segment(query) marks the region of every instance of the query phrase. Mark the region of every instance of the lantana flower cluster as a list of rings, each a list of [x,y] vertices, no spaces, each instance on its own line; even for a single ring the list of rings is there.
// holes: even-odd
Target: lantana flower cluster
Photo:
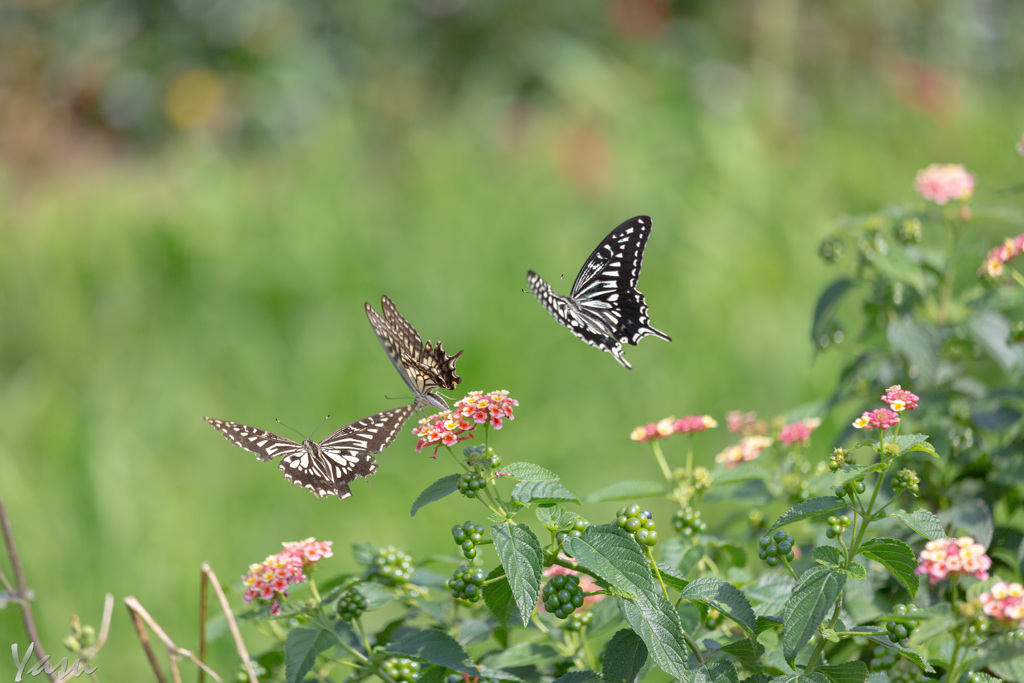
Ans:
[[[720,463],[727,469],[731,469],[743,462],[749,462],[759,457],[762,451],[773,443],[772,438],[765,436],[749,436],[743,438],[738,444],[728,447],[715,456],[715,460]]]
[[[499,390],[484,394],[480,391],[473,391],[455,404],[452,410],[444,411],[420,420],[419,425],[411,431],[419,437],[415,449],[418,453],[425,447],[432,446],[436,448],[443,445],[449,447],[473,437],[472,429],[478,424],[485,423],[495,429],[501,429],[504,421],[514,419],[513,408],[518,405],[518,400],[509,397],[508,390]]]
[[[664,438],[679,433],[691,433],[702,432],[708,429],[717,427],[717,421],[709,415],[693,415],[677,419],[671,417],[662,419],[658,422],[637,427],[631,433],[630,438],[635,441],[644,442]]]
[[[890,409],[898,413],[907,410],[912,410],[917,407],[919,400],[918,396],[909,391],[902,389],[901,385],[894,385],[889,387],[881,397],[882,401],[889,405]]]
[[[736,433],[746,436],[762,435],[768,433],[768,425],[766,421],[757,419],[756,412],[751,411],[746,413],[736,410],[726,413],[727,429],[731,432]]]
[[[889,387],[881,397],[882,401],[889,405],[889,409],[878,409],[871,411],[865,411],[858,419],[853,422],[854,427],[860,429],[868,428],[873,429],[887,429],[899,423],[900,419],[899,413],[918,407],[919,397],[911,392],[903,389],[900,385],[894,385]]]
[[[318,560],[332,557],[331,541],[316,541],[311,537],[299,542],[285,542],[283,551],[267,557],[263,562],[250,565],[248,574],[243,577],[244,590],[243,601],[247,604],[258,598],[262,600],[272,602],[271,615],[280,615],[280,599],[288,596],[288,586],[306,581],[306,573]]]
[[[809,439],[811,434],[821,423],[820,418],[809,418],[801,421],[788,424],[782,427],[777,437],[777,440],[789,446],[796,444],[805,444]]]
[[[980,599],[985,614],[999,621],[1015,624],[1019,627],[1024,627],[1024,586],[1020,583],[1007,583],[1003,581],[997,581],[989,590],[981,594]]]
[[[1007,238],[1003,244],[991,250],[986,257],[980,269],[980,273],[992,278],[996,278],[1002,275],[1006,264],[1024,252],[1024,233],[1013,238]]]
[[[915,179],[915,188],[922,197],[939,205],[944,205],[953,200],[968,200],[973,194],[976,179],[961,164],[933,164],[918,172]]]
[[[948,538],[929,541],[918,557],[919,565],[915,571],[916,575],[927,575],[929,583],[933,585],[949,577],[962,574],[984,580],[989,577],[988,571],[992,563],[983,546],[971,537],[965,536],[956,539]]]

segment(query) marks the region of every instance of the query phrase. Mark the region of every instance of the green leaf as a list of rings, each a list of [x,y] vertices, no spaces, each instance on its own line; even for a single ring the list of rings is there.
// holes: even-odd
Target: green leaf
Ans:
[[[760,658],[765,649],[763,645],[755,640],[747,639],[743,639],[728,644],[718,649],[712,656],[718,653],[726,653],[733,657],[747,670],[754,673],[762,673],[763,667]]]
[[[832,568],[841,570],[845,562],[845,554],[840,549],[833,546],[820,546],[813,549],[812,554],[813,559],[818,563]]]
[[[558,475],[547,469],[536,464],[524,462],[513,462],[500,467],[501,472],[518,481],[549,481],[559,479]]]
[[[951,536],[969,535],[986,548],[991,544],[994,533],[994,522],[988,505],[984,500],[978,499],[962,501],[943,512],[943,519],[949,523],[954,532]]]
[[[607,644],[602,659],[603,663],[602,676],[606,683],[633,683],[647,659],[648,653],[647,648],[638,634],[630,629],[623,629],[614,634]]]
[[[866,664],[860,661],[848,661],[841,664],[818,666],[815,670],[826,675],[831,683],[866,683],[868,676],[868,670]]]
[[[515,612],[515,600],[510,586],[504,573],[504,568],[499,565],[489,573],[482,591],[485,603],[500,624],[507,625]],[[504,580],[497,580],[492,583],[489,581],[500,577]]]
[[[566,537],[562,547],[579,562],[605,581],[618,593],[631,599],[620,599],[619,604],[629,624],[642,638],[652,658],[664,671],[677,678],[683,678],[686,674],[687,651],[682,638],[682,629],[678,614],[661,592],[660,586],[656,586],[645,556],[633,538],[613,524],[589,527],[580,537]]]
[[[460,474],[451,474],[437,480],[423,491],[419,495],[414,502],[411,511],[411,516],[415,516],[416,512],[421,508],[430,503],[439,500],[456,491],[458,482],[460,478]]]
[[[527,625],[540,596],[541,565],[543,554],[538,539],[529,527],[506,522],[492,526],[491,533],[494,546],[504,568],[506,577],[522,619],[523,626]]]
[[[1011,343],[1012,322],[999,312],[990,310],[984,310],[969,316],[965,324],[971,335],[981,348],[985,350],[988,356],[998,364],[1003,373],[1014,374],[1024,366],[1024,351],[1020,344]]]
[[[941,521],[933,514],[929,511],[922,508],[911,513],[904,510],[896,510],[890,516],[895,517],[903,521],[909,528],[925,538],[931,540],[935,540],[943,538],[947,536]]]
[[[912,549],[902,541],[890,538],[876,538],[868,541],[860,546],[859,553],[882,564],[885,568],[889,570],[897,581],[907,589],[911,597],[915,595],[919,585],[919,577],[914,573],[917,567],[917,559]]]
[[[757,607],[756,612],[761,615],[778,615],[784,608],[785,603],[791,596],[796,583],[788,574],[765,574],[760,577],[755,585],[747,588],[746,595]]]
[[[712,577],[703,577],[691,581],[681,592],[681,598],[702,603],[717,610],[737,623],[750,639],[756,636],[756,617],[750,603],[740,590],[728,582]]]
[[[811,340],[815,348],[820,348],[819,344],[822,337],[829,334],[834,321],[836,309],[843,298],[854,286],[853,278],[843,277],[831,283],[821,294],[816,304],[812,321]]]
[[[568,501],[579,502],[579,498],[557,480],[545,480],[543,481],[521,481],[514,488],[511,495],[513,499],[523,504],[536,503],[547,503],[561,501]]]
[[[618,500],[631,500],[637,498],[660,496],[664,494],[667,486],[663,483],[643,481],[622,481],[585,496],[584,501],[588,503]]]
[[[313,668],[317,655],[337,644],[337,638],[331,632],[315,628],[296,627],[290,630],[287,636],[284,650],[286,670],[286,683],[297,683],[303,680],[306,674]]]
[[[838,488],[852,481],[858,481],[864,479],[874,468],[869,465],[844,465],[833,474],[833,479],[832,488]]]
[[[829,679],[824,674],[816,672],[808,673],[799,672],[795,673],[786,674],[770,679],[771,683],[829,683]]]
[[[379,609],[395,599],[394,593],[375,581],[362,581],[351,587],[361,595],[369,600],[367,608],[368,611]]]
[[[848,507],[844,500],[834,496],[824,496],[810,499],[796,505],[779,517],[768,531],[772,531],[781,527],[803,519],[817,516]]]
[[[995,664],[1001,664],[1020,659],[1024,659],[1024,639],[1018,638],[1011,638],[1007,635],[1002,635],[985,641],[974,650],[975,656],[968,658],[964,663],[968,668],[977,669],[988,668]]]
[[[550,645],[537,643],[523,642],[497,652],[494,656],[488,659],[488,666],[501,669],[524,666],[554,659],[558,657],[558,651]]]
[[[908,316],[892,320],[887,326],[886,335],[888,340],[894,351],[906,359],[910,367],[910,372],[927,371],[938,366],[941,360],[940,349],[942,342],[941,336],[935,325],[915,321]]]
[[[677,591],[682,591],[689,582],[676,570],[672,567],[657,563],[662,580],[667,587]]]
[[[928,435],[922,434],[909,434],[905,435],[900,435],[896,437],[895,441],[899,448],[901,453],[916,451],[926,452],[937,458],[939,457],[934,448],[928,441]]]
[[[506,680],[519,680],[515,676],[503,671],[489,669],[475,664],[459,643],[449,635],[437,629],[416,629],[398,641],[387,645],[386,653],[411,657],[442,666],[459,673],[464,673],[474,677],[488,677]]]
[[[868,640],[874,642],[887,648],[897,650],[901,656],[907,659],[917,666],[923,671],[927,673],[934,673],[934,668],[915,651],[889,641],[885,630],[878,627],[855,626],[848,629],[850,633],[866,636]]]
[[[792,594],[786,603],[783,613],[784,624],[783,633],[784,656],[787,662],[792,665],[798,653],[817,631],[819,626],[833,608],[844,587],[846,578],[843,574],[819,565],[809,569],[799,578]]]
[[[602,683],[602,677],[598,672],[591,670],[578,670],[563,675],[553,681],[553,683]]]
[[[353,544],[352,548],[353,556],[357,563],[364,566],[369,566],[373,564],[377,554],[377,546],[369,542],[360,542],[362,543]]]
[[[577,513],[566,510],[561,504],[544,504],[538,506],[536,510],[536,515],[538,520],[546,528],[552,531],[566,531],[572,528],[575,523],[583,517]]]

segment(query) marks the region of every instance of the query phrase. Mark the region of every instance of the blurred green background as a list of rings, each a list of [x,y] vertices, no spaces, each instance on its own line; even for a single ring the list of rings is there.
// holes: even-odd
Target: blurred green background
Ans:
[[[329,430],[390,406],[407,393],[366,322],[362,304],[387,292],[424,337],[464,351],[461,391],[507,388],[522,405],[493,442],[506,461],[525,459],[553,469],[580,495],[619,480],[658,476],[648,448],[627,440],[632,427],[670,415],[754,409],[766,418],[827,396],[844,350],[816,358],[808,336],[814,298],[833,275],[816,257],[817,241],[841,215],[913,200],[913,174],[932,161],[965,163],[978,177],[980,199],[1019,179],[1022,161],[1012,150],[1024,127],[1024,5],[1014,0],[824,3],[775,0],[736,2],[637,0],[539,2],[444,0],[292,3],[281,0],[8,0],[0,8],[0,489],[12,519],[44,644],[59,658],[71,613],[97,624],[105,591],[119,599],[99,673],[108,680],[148,680],[146,664],[119,600],[134,593],[180,645],[195,648],[200,563],[208,560],[226,583],[288,541],[313,536],[336,543],[330,572],[355,569],[347,547],[361,541],[400,545],[418,558],[449,552],[451,524],[484,517],[474,503],[455,497],[408,516],[417,492],[454,469],[449,459],[414,453],[409,430],[378,458],[382,468],[346,501],[319,500],[227,442],[200,419],[203,414],[278,430],[275,418],[308,433],[330,412]],[[587,254],[620,221],[643,212],[655,221],[640,281],[655,325],[675,338],[627,348],[631,373],[560,328],[523,288],[528,268],[567,289]],[[6,648],[25,641],[16,608],[0,610],[0,679],[15,670]],[[814,439],[823,456],[847,415],[836,415]],[[704,464],[731,439],[722,428],[702,442]],[[229,648],[217,650],[213,665],[228,675],[234,666]],[[979,235],[978,260],[1003,235]]]

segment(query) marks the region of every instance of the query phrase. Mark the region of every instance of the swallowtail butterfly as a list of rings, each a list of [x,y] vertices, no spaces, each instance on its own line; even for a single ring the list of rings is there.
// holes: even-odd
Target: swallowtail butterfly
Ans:
[[[586,343],[612,354],[628,370],[631,366],[623,356],[622,343],[634,345],[644,336],[652,335],[671,342],[670,337],[651,326],[645,297],[635,288],[640,272],[644,249],[651,230],[651,219],[646,216],[638,216],[624,222],[613,230],[597,247],[583,265],[568,296],[559,296],[551,286],[533,271],[528,272],[527,281],[532,292],[558,322]]]

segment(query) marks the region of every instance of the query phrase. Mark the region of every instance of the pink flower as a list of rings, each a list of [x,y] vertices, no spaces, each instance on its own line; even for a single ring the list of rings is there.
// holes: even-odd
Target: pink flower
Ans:
[[[731,411],[726,415],[727,423],[727,428],[730,432],[743,434],[756,423],[756,413],[752,411],[745,413],[738,411]]]
[[[514,419],[513,407],[518,406],[518,401],[509,397],[509,392],[503,389],[484,394],[480,391],[473,391],[457,402],[452,410],[423,418],[412,431],[419,437],[415,450],[419,453],[424,447],[435,446],[435,451],[441,446],[451,447],[462,441],[472,438],[473,434],[470,430],[477,424],[486,424],[495,429],[502,428],[504,421]]]
[[[1024,155],[1024,135],[1022,135],[1021,140],[1017,142],[1016,148],[1017,152],[1022,155]]]
[[[988,591],[981,594],[980,599],[984,613],[997,620],[1014,624],[1020,627],[1024,627],[1024,586],[1019,583],[1008,583],[999,580]]]
[[[688,433],[703,432],[710,428],[717,427],[717,421],[709,415],[695,415],[677,419],[670,417],[664,418],[656,423],[652,423],[635,428],[630,435],[631,440],[643,442],[664,438],[679,433]]]
[[[250,565],[248,574],[243,577],[244,592],[243,601],[247,604],[257,598],[266,601],[272,601],[271,615],[280,615],[280,599],[288,597],[287,589],[292,584],[306,581],[305,572],[310,570],[317,561],[332,556],[331,541],[316,542],[312,537],[299,542],[285,542],[283,551],[267,557],[263,562]]]
[[[889,405],[890,409],[898,413],[907,410],[913,410],[918,406],[919,397],[911,392],[902,389],[901,385],[893,385],[887,389],[885,394],[881,398],[882,401]]]
[[[780,431],[777,440],[787,445],[792,445],[798,443],[802,444],[808,441],[812,432],[820,425],[821,421],[819,418],[810,418],[802,421],[785,425]]]
[[[1024,252],[1024,233],[1014,238],[1007,238],[1003,244],[991,250],[986,257],[978,273],[993,278],[999,277],[1003,272],[1005,264],[1012,260]]]
[[[878,409],[868,412],[864,412],[861,417],[853,422],[853,426],[858,429],[867,428],[874,428],[887,429],[899,423],[900,419],[898,414],[887,409]]]
[[[989,577],[988,570],[991,566],[991,560],[985,552],[985,548],[968,536],[964,536],[957,539],[948,538],[929,541],[918,557],[919,565],[915,571],[917,575],[927,574],[929,583],[933,585],[952,575],[962,574],[984,580]]]
[[[961,164],[933,164],[918,172],[915,181],[915,188],[922,197],[943,206],[951,200],[967,200],[972,196],[975,184],[974,178]]]
[[[731,469],[743,462],[751,461],[757,458],[765,448],[771,445],[772,439],[765,436],[750,436],[742,439],[740,443],[727,448],[716,455],[715,460],[720,463],[727,469]]]

